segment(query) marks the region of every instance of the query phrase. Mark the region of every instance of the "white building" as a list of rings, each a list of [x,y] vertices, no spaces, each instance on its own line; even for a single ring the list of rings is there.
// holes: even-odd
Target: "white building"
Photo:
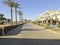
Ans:
[[[44,23],[48,22],[46,23],[56,24],[58,22],[60,22],[60,10],[49,10],[39,15],[39,16],[35,19],[38,20],[43,23]]]

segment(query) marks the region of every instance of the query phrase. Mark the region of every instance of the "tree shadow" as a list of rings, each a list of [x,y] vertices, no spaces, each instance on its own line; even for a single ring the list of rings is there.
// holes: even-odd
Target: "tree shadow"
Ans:
[[[18,34],[22,31],[35,31],[46,30],[41,28],[40,29],[34,28],[24,28],[23,30],[23,25],[19,26],[19,27],[14,29],[10,31],[6,34],[3,36],[7,36],[16,35]]]
[[[23,29],[20,31],[34,31],[45,30],[43,29],[37,29],[33,28],[29,28],[27,29]]]
[[[0,38],[0,45],[60,45],[60,39],[26,39],[18,38],[20,39],[16,38]]]
[[[16,28],[6,33],[4,36],[16,35],[20,33],[22,28],[23,28],[23,25],[19,26]]]

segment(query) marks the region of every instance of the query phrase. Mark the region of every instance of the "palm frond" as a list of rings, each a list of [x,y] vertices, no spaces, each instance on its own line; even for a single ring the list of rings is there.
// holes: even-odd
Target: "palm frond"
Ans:
[[[22,9],[20,7],[17,8]]]
[[[17,3],[14,3],[14,7],[17,8],[21,5]]]
[[[14,2],[10,0],[1,1],[4,3],[4,4],[10,6],[8,7],[13,7]]]
[[[7,1],[2,1],[3,3],[7,5],[8,3],[8,1],[6,0]]]
[[[19,13],[17,14],[22,15],[22,12],[20,11],[17,12]]]

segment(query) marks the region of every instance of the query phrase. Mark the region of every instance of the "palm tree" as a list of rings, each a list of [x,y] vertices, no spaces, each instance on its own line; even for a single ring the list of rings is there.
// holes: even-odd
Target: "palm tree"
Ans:
[[[13,0],[6,0],[2,2],[7,5],[9,8],[10,6],[10,10],[11,18],[11,25],[13,25],[13,20],[12,9],[14,5],[14,4]]]
[[[23,18],[22,20],[20,19],[24,17],[22,17],[22,12],[20,11],[18,11],[19,19],[20,20],[21,20],[23,24]]]
[[[17,8],[19,8],[20,4],[16,3],[14,3],[15,12],[16,24],[17,26]]]

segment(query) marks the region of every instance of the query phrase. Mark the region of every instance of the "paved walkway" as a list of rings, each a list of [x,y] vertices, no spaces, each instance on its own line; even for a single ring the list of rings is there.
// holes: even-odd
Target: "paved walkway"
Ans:
[[[9,32],[4,36],[0,36],[0,44],[3,45],[60,45],[60,35],[54,33],[44,29],[42,27],[38,28],[40,27],[34,25],[30,23],[29,23],[27,24],[26,24],[22,26],[17,27],[17,28]]]

